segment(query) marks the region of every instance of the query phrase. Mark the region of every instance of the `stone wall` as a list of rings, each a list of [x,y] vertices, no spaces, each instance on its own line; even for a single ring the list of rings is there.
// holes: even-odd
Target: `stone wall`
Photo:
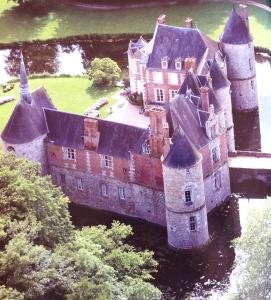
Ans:
[[[63,190],[71,199],[74,203],[121,214],[142,219],[165,226],[166,224],[164,194],[163,192],[128,182],[124,182],[113,178],[97,174],[70,169],[51,166],[51,172],[54,183],[61,186]],[[78,190],[77,181],[80,177],[83,181],[84,186],[83,190]],[[108,193],[108,197],[102,194],[102,185],[106,185]],[[124,199],[121,199],[119,192],[119,188],[124,188]]]
[[[41,165],[42,170],[42,174],[44,174],[48,173],[48,167],[47,152],[45,138],[46,140],[46,135],[42,135],[28,143],[22,144],[14,144],[4,143],[4,147],[5,151],[10,150],[14,150],[17,157],[23,157],[33,161],[39,162]]]
[[[225,163],[224,165],[219,168],[211,175],[204,179],[204,183],[205,195],[207,211],[208,213],[227,199],[227,197],[231,194],[231,190],[230,179],[228,163]],[[218,178],[220,176],[221,183],[220,187],[216,184],[215,179],[216,174],[218,174]]]

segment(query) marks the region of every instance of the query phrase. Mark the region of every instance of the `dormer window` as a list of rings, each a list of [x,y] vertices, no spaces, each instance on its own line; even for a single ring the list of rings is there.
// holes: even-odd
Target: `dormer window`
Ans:
[[[169,58],[167,57],[163,57],[161,60],[161,65],[162,69],[167,69],[168,67]]]
[[[176,70],[181,70],[182,68],[182,62],[181,58],[177,58],[175,61],[175,66]]]

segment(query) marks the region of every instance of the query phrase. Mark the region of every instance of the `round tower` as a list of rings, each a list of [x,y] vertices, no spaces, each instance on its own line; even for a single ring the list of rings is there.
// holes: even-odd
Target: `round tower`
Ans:
[[[258,100],[256,79],[255,60],[254,46],[252,37],[249,32],[247,6],[243,5],[239,7],[241,8],[240,16],[234,8],[233,9],[231,15],[226,25],[223,33],[221,37],[221,51],[226,55],[227,72],[228,78],[231,83],[232,108],[236,111],[249,111],[258,109]]]
[[[234,152],[235,150],[234,126],[233,120],[232,107],[230,87],[230,82],[228,81],[218,63],[215,58],[210,68],[210,74],[212,81],[212,87],[214,91],[217,98],[218,99],[219,99],[222,104],[224,110],[225,120],[225,124],[227,132],[226,131],[227,139],[227,143],[228,151],[230,152]]]
[[[175,133],[172,139],[173,143],[168,155],[163,162],[163,172],[166,212],[168,239],[169,245],[177,249],[189,249],[202,247],[207,243],[209,239],[204,187],[202,167],[202,156],[189,141],[183,133],[179,132]]]

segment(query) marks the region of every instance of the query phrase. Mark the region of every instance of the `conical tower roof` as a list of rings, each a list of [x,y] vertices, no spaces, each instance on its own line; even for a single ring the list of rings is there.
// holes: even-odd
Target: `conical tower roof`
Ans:
[[[217,62],[216,59],[214,59],[210,68],[210,74],[212,81],[212,87],[216,90],[220,89],[221,88],[229,86],[229,82],[224,75]]]
[[[177,129],[174,133],[172,140],[173,144],[171,147],[170,151],[163,163],[166,166],[173,168],[179,168],[177,169],[190,167],[194,165],[198,162],[199,162],[201,158],[201,154],[199,152],[195,147],[188,139],[184,133],[179,129]]]
[[[221,37],[221,42],[229,44],[237,45],[240,44],[246,44],[252,41],[252,37],[250,36],[249,31],[244,21],[241,17],[237,12],[234,6],[232,10],[232,11],[227,23],[226,23],[224,31]]]

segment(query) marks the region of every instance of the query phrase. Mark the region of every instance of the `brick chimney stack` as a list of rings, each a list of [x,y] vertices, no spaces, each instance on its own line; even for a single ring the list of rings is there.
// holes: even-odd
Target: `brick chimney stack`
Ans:
[[[188,28],[193,28],[193,19],[189,17],[185,19],[185,27]]]
[[[249,25],[248,10],[248,6],[243,4],[240,4],[239,7],[240,15],[243,20],[245,23],[249,31]]]
[[[191,58],[189,57],[187,58],[185,58],[185,71],[187,74],[190,70],[191,71],[194,73],[196,72],[196,58],[192,57]]]
[[[99,141],[100,135],[100,133],[98,127],[98,121],[97,119],[85,118],[84,121],[84,145],[86,150],[90,150],[94,151],[97,149]]]
[[[164,14],[162,15],[160,15],[157,19],[158,24],[166,24],[166,15]]]
[[[209,110],[209,88],[204,86],[203,86],[201,87],[200,88],[200,98],[201,102],[202,110],[208,112]]]
[[[166,120],[166,111],[165,109],[161,107],[161,108],[154,107],[149,110],[150,122],[150,144],[151,154],[152,156],[160,158],[164,153],[167,149],[167,140],[169,137],[169,129],[168,124]]]

